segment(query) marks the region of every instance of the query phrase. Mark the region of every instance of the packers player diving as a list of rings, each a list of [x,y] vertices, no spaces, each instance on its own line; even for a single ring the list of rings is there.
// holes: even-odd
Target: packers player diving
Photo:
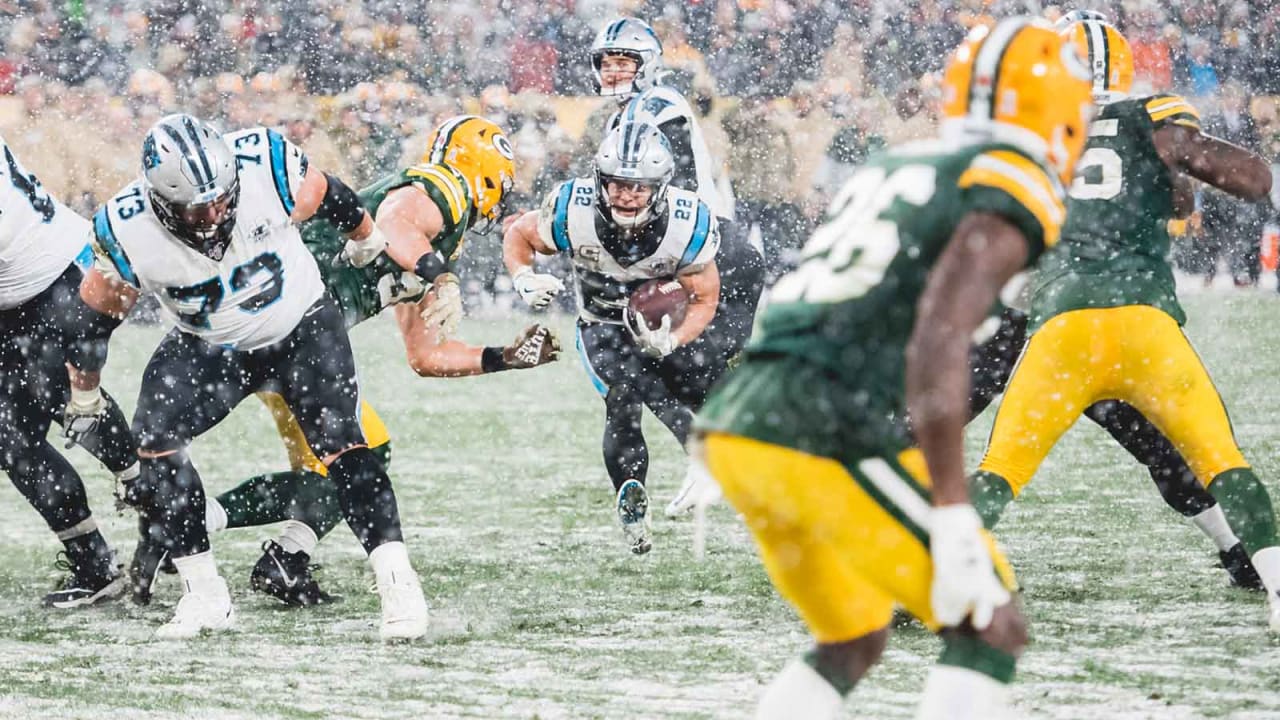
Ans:
[[[509,142],[497,125],[479,116],[459,116],[446,121],[432,134],[420,163],[386,176],[357,194],[386,240],[385,251],[360,268],[343,257],[347,239],[334,225],[319,219],[302,226],[303,241],[318,261],[328,292],[337,300],[349,329],[393,306],[410,367],[423,377],[457,377],[533,367],[556,360],[559,351],[558,340],[549,329],[536,325],[529,327],[508,347],[477,347],[449,338],[461,314],[457,277],[451,273],[440,274],[430,285],[391,256],[416,259],[426,253],[439,253],[450,267],[460,256],[467,230],[486,231],[499,219],[514,170]],[[278,394],[262,393],[289,455],[291,470],[257,476],[207,502],[206,523],[210,531],[286,521],[277,540],[267,541],[250,577],[252,589],[275,596],[288,605],[309,605],[330,601],[312,574],[310,560],[318,541],[343,519],[337,495],[324,465],[311,452],[294,417]],[[156,571],[163,560],[163,549],[158,546],[139,551],[134,564],[134,598],[147,603]],[[362,401],[362,425],[370,446],[385,466],[390,460],[390,440],[385,424],[369,404]],[[353,260],[360,251],[353,247],[346,252]]]
[[[1032,285],[1028,343],[1009,382],[981,466],[972,479],[972,491],[987,528],[993,525],[1009,502],[1021,493],[1050,449],[1085,409],[1103,400],[1122,400],[1149,419],[1185,458],[1195,476],[1216,500],[1235,534],[1240,538],[1268,594],[1270,628],[1280,632],[1280,557],[1271,498],[1239,450],[1221,397],[1181,327],[1185,323],[1169,261],[1168,220],[1190,214],[1194,197],[1188,175],[1251,202],[1266,199],[1272,183],[1268,164],[1255,154],[1202,132],[1197,111],[1184,98],[1167,94],[1126,98],[1132,67],[1127,41],[1113,26],[1092,17],[1062,31],[1093,58],[1095,93],[1111,93],[1092,124],[1089,141],[1071,190],[1062,242],[1047,254]]]
[[[1073,46],[1042,21],[1015,18],[972,31],[951,58],[945,71],[942,139],[898,146],[872,159],[844,185],[802,252],[801,265],[775,285],[742,364],[713,391],[699,418],[703,459],[727,498],[744,516],[775,587],[796,609],[815,638],[815,648],[786,667],[765,690],[755,716],[763,720],[836,718],[844,697],[883,654],[895,605],[901,606],[943,637],[944,649],[924,688],[919,718],[1002,718],[1017,656],[1026,643],[1025,621],[1013,597],[1013,575],[970,502],[963,458],[963,429],[969,417],[969,349],[973,333],[990,314],[1002,286],[1056,243],[1064,216],[1064,187],[1084,146],[1091,104],[1089,75]],[[891,415],[901,411],[905,398],[919,450]]]
[[[1263,586],[1242,543],[1232,530],[1221,507],[1201,484],[1172,443],[1133,406],[1119,400],[1101,400],[1085,408],[1083,415],[1103,428],[1128,452],[1146,468],[1166,504],[1188,519],[1216,544],[1221,563],[1235,586],[1260,591]],[[1054,26],[1061,31],[1065,31],[1094,70],[1094,100],[1102,105],[1124,97],[1133,84],[1133,63],[1128,46],[1100,12],[1078,10],[1067,13]],[[1004,390],[1027,337],[1029,293],[1024,290],[1002,311],[1000,327],[992,337],[976,347],[972,354],[972,414],[975,418]]]

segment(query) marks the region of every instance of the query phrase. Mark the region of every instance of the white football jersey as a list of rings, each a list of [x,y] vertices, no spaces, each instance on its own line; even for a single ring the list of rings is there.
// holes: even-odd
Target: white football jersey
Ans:
[[[673,277],[698,271],[714,260],[720,243],[717,223],[713,213],[694,193],[675,187],[668,187],[664,212],[629,237],[601,215],[596,206],[596,184],[593,178],[579,178],[563,183],[549,194],[540,210],[539,231],[544,244],[571,255],[577,283],[580,309],[583,319],[597,322],[620,323],[631,292],[648,280]]]
[[[689,140],[694,162],[698,196],[717,217],[728,217],[727,206],[718,189],[716,183],[718,165],[711,157],[700,127],[688,102],[678,91],[668,86],[657,85],[635,95],[610,119],[607,128],[612,129],[622,122],[641,121],[662,129],[663,124],[683,118],[689,135]]]
[[[209,343],[246,352],[278,342],[291,333],[307,311],[326,291],[318,268],[290,217],[308,165],[304,154],[275,131],[260,127],[226,134],[224,138],[236,155],[239,172],[240,194],[232,240],[221,260],[215,261],[174,237],[153,214],[142,179],[135,180],[97,211],[93,221],[98,266],[158,298],[163,312],[182,330],[198,336]]]
[[[19,306],[41,293],[87,250],[90,226],[86,220],[49,195],[34,174],[27,172],[18,161],[9,146],[0,137],[0,151],[4,152],[0,166],[0,309],[11,309]]]

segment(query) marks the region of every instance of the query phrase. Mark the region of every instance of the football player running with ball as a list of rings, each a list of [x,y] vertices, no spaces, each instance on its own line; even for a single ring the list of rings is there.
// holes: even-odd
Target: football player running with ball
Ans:
[[[1113,101],[1101,106],[1071,191],[1062,243],[1046,255],[1032,288],[1029,340],[1004,394],[982,463],[973,480],[973,492],[987,527],[993,526],[1008,503],[1021,493],[1050,449],[1086,408],[1102,400],[1123,400],[1152,422],[1185,458],[1193,473],[1214,498],[1247,551],[1268,593],[1270,628],[1280,633],[1280,549],[1271,499],[1237,446],[1223,402],[1205,368],[1180,327],[1185,323],[1169,261],[1168,220],[1190,214],[1194,201],[1189,176],[1251,202],[1267,199],[1272,181],[1268,163],[1251,152],[1201,132],[1198,112],[1182,97],[1164,94],[1129,99],[1120,85]],[[1132,55],[1098,49],[1128,44],[1120,33],[1102,20],[1088,19],[1062,31],[1089,50],[1104,86],[1133,71],[1109,65]]]
[[[83,269],[93,258],[86,239],[90,231],[89,223],[46,192],[38,179],[21,165],[7,144],[0,138],[0,219],[0,371],[0,466],[28,502],[37,510],[66,550],[58,566],[68,571],[57,589],[43,597],[46,607],[73,608],[117,597],[125,585],[112,552],[93,517],[81,478],[71,464],[46,438],[52,422],[63,424],[65,434],[89,450],[117,475],[132,476],[138,472],[135,445],[122,411],[110,396],[96,388],[85,393],[70,390],[65,363],[73,357],[81,364],[100,367],[101,339],[116,322],[88,308],[78,295]],[[68,423],[63,415],[68,403],[76,410]]]
[[[918,718],[960,720],[1006,717],[1007,687],[1026,639],[1025,622],[1013,597],[1015,579],[970,502],[963,458],[963,431],[969,416],[969,344],[1007,282],[1058,240],[1066,183],[1085,144],[1091,102],[1088,71],[1074,49],[1044,22],[1014,18],[974,30],[953,55],[944,74],[943,139],[899,146],[872,159],[845,184],[803,250],[800,266],[776,284],[740,367],[713,392],[699,418],[703,458],[728,499],[745,518],[773,584],[797,610],[817,641],[814,649],[785,668],[764,692],[755,717],[765,720],[836,718],[844,697],[882,655],[895,606],[900,606],[942,635],[945,648],[926,684]],[[891,416],[907,401],[920,451]]]
[[[720,270],[715,260],[720,240],[714,213],[692,192],[670,185],[675,165],[667,139],[661,132],[649,124],[625,123],[607,134],[595,158],[595,176],[566,181],[549,193],[541,209],[524,214],[508,228],[504,241],[504,261],[522,298],[534,309],[545,308],[564,286],[558,278],[534,271],[535,254],[569,253],[579,288],[580,311],[576,343],[590,380],[605,402],[604,462],[616,494],[618,516],[632,552],[640,555],[650,550],[647,489],[648,449],[640,427],[643,408],[647,406],[683,445],[688,438],[694,409],[700,407],[711,385],[724,373],[750,329],[726,325],[711,327],[720,302]],[[669,315],[654,327],[627,309],[632,292],[654,279],[674,279],[690,298],[684,319],[677,324]]]
[[[427,605],[403,541],[394,490],[360,425],[358,382],[343,315],[327,292],[315,260],[303,243],[296,223],[320,216],[366,248],[386,245],[353,191],[336,178],[310,166],[301,151],[271,129],[258,127],[223,135],[199,119],[180,114],[164,117],[147,133],[142,146],[142,175],[111,199],[93,216],[96,262],[80,289],[85,302],[99,311],[121,318],[144,291],[157,295],[162,311],[176,326],[155,350],[145,371],[133,424],[142,468],[127,497],[151,524],[146,530],[164,540],[183,581],[185,591],[170,622],[156,632],[160,638],[188,638],[207,630],[226,630],[234,620],[231,596],[215,564],[206,530],[204,489],[186,447],[225,418],[246,395],[263,390],[279,393],[289,407],[314,454],[328,467],[343,515],[371,559],[382,604],[381,636],[388,640],[420,637],[427,630]],[[89,391],[97,386],[98,373],[82,366],[72,368],[72,387]],[[353,246],[357,264],[374,259]]]
[[[357,194],[388,241],[388,250],[403,258],[428,251],[439,252],[450,266],[461,254],[466,230],[487,230],[499,217],[515,171],[510,146],[499,126],[478,116],[459,116],[446,121],[431,136],[421,162],[386,176]],[[536,325],[529,327],[508,347],[477,347],[449,338],[461,313],[455,275],[439,275],[431,287],[383,253],[361,268],[338,259],[346,240],[337,225],[319,217],[302,225],[302,239],[317,261],[326,286],[343,313],[348,329],[392,306],[410,366],[422,377],[460,377],[535,367],[558,359],[559,341],[549,329]],[[250,577],[253,589],[273,595],[289,605],[312,605],[330,600],[311,573],[310,559],[319,540],[342,520],[341,505],[325,464],[310,450],[299,423],[281,396],[268,392],[261,395],[270,409],[290,459],[291,470],[254,477],[209,501],[206,515],[210,532],[286,521],[277,540],[268,541]],[[361,402],[361,419],[367,441],[385,469],[391,457],[390,437],[380,417],[367,402]],[[161,558],[155,556],[140,575],[147,595]]]

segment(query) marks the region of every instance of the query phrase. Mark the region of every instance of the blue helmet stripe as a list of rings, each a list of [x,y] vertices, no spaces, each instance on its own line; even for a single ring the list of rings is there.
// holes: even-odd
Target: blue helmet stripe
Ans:
[[[192,139],[193,145],[200,160],[204,175],[207,179],[207,182],[213,182],[214,178],[214,173],[211,167],[195,125],[189,116],[184,116],[182,120],[184,127]]]
[[[606,34],[606,41],[611,42],[616,41],[618,35],[624,26],[626,21],[625,19],[620,19],[610,26],[610,27]]]
[[[568,211],[570,200],[575,183],[571,181],[563,183],[555,204],[552,225],[552,231],[553,241],[558,251],[569,251],[571,246],[567,230]]]
[[[284,138],[274,131],[268,128],[269,155],[275,187],[285,213],[291,215],[295,205],[295,201],[288,180],[286,162],[286,151]]]
[[[205,178],[201,173],[200,169],[196,164],[193,151],[189,147],[186,141],[176,129],[168,125],[163,125],[162,128],[178,147],[179,152],[187,162],[191,170],[197,185],[203,186],[212,181],[212,178]]]
[[[705,245],[709,236],[710,222],[710,212],[705,204],[698,200],[698,211],[690,242],[682,256],[679,265],[683,267],[688,265],[695,260]]]
[[[94,215],[94,233],[98,244],[107,254],[121,278],[134,287],[139,287],[139,283],[126,254],[118,242],[111,225],[107,212],[107,206],[103,205]]]

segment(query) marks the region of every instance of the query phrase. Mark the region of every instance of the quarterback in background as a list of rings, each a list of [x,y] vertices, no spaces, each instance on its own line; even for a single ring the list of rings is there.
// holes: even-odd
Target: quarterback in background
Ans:
[[[838,716],[843,698],[881,656],[896,605],[942,635],[944,649],[927,682],[917,718],[957,720],[1008,718],[1007,687],[1026,639],[1025,622],[1013,597],[1013,574],[971,505],[964,471],[963,430],[969,416],[969,351],[972,334],[987,319],[1002,287],[1056,242],[1064,215],[1064,190],[1085,142],[1091,102],[1087,70],[1073,48],[1043,22],[1017,18],[973,30],[949,61],[944,78],[943,140],[902,145],[870,160],[842,188],[803,251],[801,265],[776,284],[740,367],[713,392],[698,420],[706,466],[749,526],[774,586],[799,612],[817,645],[786,668],[764,691],[755,716],[761,720],[829,720]],[[906,401],[920,450],[891,417]]]
[[[175,325],[154,352],[145,371],[133,422],[142,474],[128,486],[124,497],[145,517],[144,532],[166,544],[186,589],[170,622],[156,632],[162,638],[188,638],[207,630],[226,630],[234,620],[231,597],[214,561],[206,529],[206,501],[200,477],[186,451],[192,441],[222,421],[247,394],[264,391],[278,392],[296,418],[313,452],[328,466],[344,516],[371,559],[382,604],[381,636],[386,640],[416,638],[426,633],[428,608],[402,539],[399,514],[390,480],[368,445],[359,421],[358,382],[343,315],[327,293],[315,260],[302,241],[296,224],[315,216],[325,218],[363,247],[386,245],[355,193],[335,177],[309,166],[305,155],[277,133],[261,126],[224,135],[196,118],[182,114],[163,117],[145,136],[141,157],[142,175],[100,208],[94,218],[95,265],[81,285],[81,295],[92,308],[122,318],[145,291],[156,295],[167,318]],[[96,388],[100,374],[71,362],[72,387],[86,391]],[[373,260],[354,247],[353,257],[358,263]]]
[[[1181,327],[1187,318],[1177,299],[1169,260],[1168,220],[1190,214],[1194,200],[1188,175],[1250,202],[1267,199],[1272,180],[1268,163],[1251,152],[1201,132],[1198,112],[1184,98],[1166,94],[1126,97],[1131,68],[1116,66],[1116,59],[1131,62],[1125,38],[1106,22],[1090,17],[1062,31],[1094,59],[1096,93],[1111,93],[1097,114],[1071,192],[1062,242],[1045,256],[1032,287],[1029,341],[1004,394],[982,463],[973,480],[973,492],[987,527],[993,526],[1010,500],[1021,493],[1050,449],[1086,408],[1102,400],[1123,400],[1149,419],[1186,459],[1193,473],[1217,501],[1231,528],[1247,550],[1268,595],[1270,628],[1280,633],[1280,549],[1271,499],[1237,446],[1222,399]]]

